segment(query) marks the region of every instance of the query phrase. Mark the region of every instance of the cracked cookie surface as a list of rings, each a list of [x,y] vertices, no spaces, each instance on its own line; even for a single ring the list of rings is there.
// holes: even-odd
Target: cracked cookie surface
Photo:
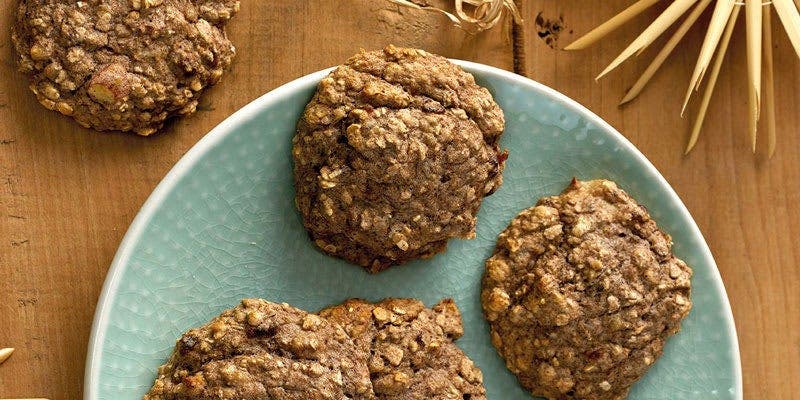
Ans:
[[[373,399],[372,388],[366,366],[368,354],[357,347],[340,326],[333,324],[318,316],[289,306],[256,299],[244,299],[239,306],[226,311],[205,325],[188,331],[177,342],[174,352],[166,364],[159,368],[157,380],[143,400],[197,399],[236,400],[312,400]]]
[[[75,119],[82,126],[99,130],[133,131],[141,135],[149,135],[159,130],[167,119],[173,116],[191,114],[196,110],[198,98],[207,87],[219,81],[234,56],[234,47],[225,35],[224,26],[239,9],[239,0],[93,0],[71,1],[49,0],[20,0],[12,36],[19,69],[30,77],[30,87],[42,105]]]
[[[486,89],[476,84],[473,76],[442,57],[418,50],[390,46],[381,51],[363,52],[353,57],[322,80],[299,121],[293,143],[296,202],[305,226],[316,245],[324,251],[375,272],[413,259],[430,257],[444,250],[450,238],[474,238],[477,213],[484,197],[494,192],[501,185],[505,156],[497,145],[505,126],[503,113]]]
[[[536,206],[521,212],[500,235],[493,256],[487,260],[481,296],[484,313],[490,324],[493,343],[521,384],[535,395],[555,399],[625,399],[630,388],[661,355],[666,339],[679,331],[681,320],[691,311],[690,288],[691,268],[671,253],[672,239],[659,229],[646,210],[613,182],[602,180],[583,182],[575,181],[560,195],[541,199]]]
[[[324,318],[341,325],[362,351],[370,354],[368,365],[376,398],[382,400],[486,400],[481,371],[474,364],[453,342],[464,334],[460,313],[452,300],[444,300],[428,310],[420,301],[412,299],[387,299],[374,304],[352,298],[341,305],[328,308],[318,314]]]

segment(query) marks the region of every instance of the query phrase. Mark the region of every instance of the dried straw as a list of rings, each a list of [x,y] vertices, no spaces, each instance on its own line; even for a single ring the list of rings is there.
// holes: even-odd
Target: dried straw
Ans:
[[[16,349],[12,348],[0,348],[0,364],[3,364],[11,355],[14,351]],[[0,399],[1,400],[47,400],[49,399],[41,398],[26,398],[22,399]]]
[[[647,47],[665,31],[682,15],[698,0],[675,0],[656,20],[625,49],[596,79],[600,79],[605,75],[613,70],[623,62],[629,58]]]
[[[713,54],[718,45],[731,14],[735,4],[735,0],[717,0],[716,6],[703,44],[690,83],[682,108],[681,115],[683,115],[693,91],[698,90],[704,74],[710,63]]]
[[[393,3],[410,8],[438,13],[447,17],[456,26],[468,32],[473,34],[490,29],[497,25],[504,15],[504,11],[510,13],[515,23],[522,23],[523,19],[513,0],[455,0],[455,14],[434,6],[429,5],[426,3],[419,3],[409,0],[387,0]],[[465,11],[465,5],[469,8],[471,12]]]
[[[697,118],[694,124],[687,147],[687,153],[694,147],[699,136],[740,10],[745,7],[748,71],[748,133],[753,152],[756,152],[758,122],[761,116],[761,104],[763,100],[766,114],[767,143],[770,156],[774,154],[776,143],[776,125],[771,23],[771,7],[774,7],[785,29],[796,52],[800,57],[800,0],[715,0],[715,6],[681,110],[683,116],[693,93],[701,88],[707,70],[711,67],[711,75],[704,91]],[[638,55],[682,16],[692,5],[696,5],[622,100],[621,104],[631,101],[640,93],[713,0],[671,0],[670,6],[643,32],[599,75],[598,79],[614,69],[633,55]],[[581,49],[592,44],[655,3],[649,0],[640,0],[627,9],[566,48],[566,50]]]
[[[4,363],[11,355],[14,351],[16,349],[12,348],[4,348],[0,349],[0,364]]]
[[[800,57],[800,0],[715,0],[715,7],[680,111],[683,116],[693,93],[699,91],[706,73],[711,65],[711,75],[704,91],[697,118],[694,124],[686,150],[690,151],[696,144],[741,8],[745,7],[748,71],[748,132],[753,152],[756,151],[758,122],[760,118],[762,100],[765,108],[768,150],[771,157],[776,148],[776,127],[771,22],[771,6],[775,8],[796,52]],[[597,80],[612,71],[632,56],[639,55],[688,11],[692,9],[677,29],[619,104],[627,103],[639,95],[647,84],[710,4],[712,0],[671,0],[670,5],[614,60],[598,75]],[[473,34],[495,27],[506,13],[510,14],[516,24],[522,23],[522,18],[513,0],[454,0],[455,14],[430,5],[424,0],[387,0],[393,3],[407,7],[439,13],[447,17],[455,25]],[[660,1],[656,0],[637,0],[634,4],[569,45],[564,50],[577,50],[587,48]],[[762,99],[762,82],[765,95]]]
[[[673,35],[647,68],[645,71],[624,97],[620,104],[622,105],[631,101],[638,96],[650,80],[665,61],[708,6],[712,0],[701,0],[695,7],[695,8]]]
[[[763,18],[762,11],[763,7],[760,0],[746,0],[745,4],[746,14],[747,59],[748,73],[748,104],[749,108],[748,121],[748,128],[753,152],[756,152],[757,133],[760,108],[761,85],[762,47]]]
[[[800,0],[794,0],[799,4],[793,5],[791,0],[773,0],[773,4],[779,17],[781,20],[785,29],[798,56],[800,56],[800,11],[797,9],[800,8]]]
[[[776,127],[774,81],[773,50],[772,49],[772,34],[771,11],[766,5],[767,8],[763,14],[763,38],[764,60],[764,98],[763,98],[765,109],[767,129],[768,151],[769,158],[773,156],[775,151],[777,138]]]
[[[702,99],[698,115],[693,126],[693,129],[688,142],[685,154],[689,153],[695,145],[699,136],[716,84],[728,47],[733,31],[741,9],[741,5],[735,5],[733,10],[726,24],[724,32],[721,38],[721,44],[717,49],[715,62],[712,68],[711,75]]]
[[[586,48],[590,46],[618,28],[661,0],[639,0],[638,2],[615,16],[605,23],[599,26],[563,49],[567,50],[578,50]]]

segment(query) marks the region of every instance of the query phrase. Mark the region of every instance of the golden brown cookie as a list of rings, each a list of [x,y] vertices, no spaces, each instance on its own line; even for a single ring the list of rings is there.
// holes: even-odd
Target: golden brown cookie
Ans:
[[[246,299],[237,307],[226,311],[205,325],[188,331],[177,342],[174,352],[166,364],[159,368],[158,378],[144,400],[214,399],[219,400],[317,400],[372,399],[372,388],[366,366],[368,354],[355,344],[340,326],[331,323],[316,315],[307,313],[285,304],[270,303],[264,300]]]
[[[474,238],[477,213],[484,197],[494,192],[501,185],[505,156],[497,145],[505,126],[503,113],[486,89],[476,84],[473,76],[442,57],[419,50],[390,46],[381,51],[363,52],[353,57],[322,80],[298,124],[293,144],[296,203],[311,238],[325,252],[362,266],[373,273],[418,258],[428,258],[444,250],[450,238]]]
[[[481,298],[485,314],[490,324],[493,343],[521,384],[535,395],[559,400],[572,399],[596,400],[625,398],[631,386],[642,376],[661,354],[666,340],[679,331],[681,321],[691,309],[690,288],[691,269],[671,252],[671,238],[659,229],[646,210],[613,182],[602,180],[583,182],[575,181],[560,195],[541,199],[536,206],[520,213],[500,236],[494,254],[486,263]]]
[[[12,35],[19,69],[30,77],[30,87],[44,107],[72,117],[83,126],[99,130],[133,131],[141,135],[149,135],[160,129],[169,117],[193,113],[204,90],[218,81],[234,56],[235,49],[224,33],[225,24],[239,9],[239,0],[94,0],[72,1],[50,0],[20,0]]]
[[[318,313],[323,317],[342,326],[363,352],[370,354],[368,365],[375,395],[378,400],[486,400],[481,371],[474,364],[452,341],[463,335],[463,330],[460,313],[451,299],[444,300],[429,310],[420,301],[412,299],[387,299],[374,304],[353,298],[340,305],[328,308]]]

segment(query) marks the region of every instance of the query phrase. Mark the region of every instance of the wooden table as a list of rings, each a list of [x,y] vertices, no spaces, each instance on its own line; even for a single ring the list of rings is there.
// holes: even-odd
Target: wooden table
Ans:
[[[398,8],[382,0],[246,1],[228,31],[238,50],[237,60],[222,82],[203,97],[201,112],[173,123],[164,133],[147,139],[125,134],[104,134],[83,129],[66,117],[44,110],[29,92],[24,78],[15,70],[9,36],[15,0],[0,0],[0,31],[5,35],[0,48],[0,345],[18,350],[0,369],[0,397],[47,397],[51,399],[77,399],[82,396],[83,368],[94,307],[108,267],[129,224],[148,194],[177,160],[213,126],[256,97],[292,79],[340,62],[361,48],[374,49],[392,43],[425,48],[435,53],[513,69],[514,54],[509,23],[478,36],[465,35],[440,16]],[[574,53],[555,50],[630,4],[632,0],[523,0],[525,22],[522,32],[524,54],[517,54],[528,76],[555,88],[586,105],[621,131],[655,164],[681,196],[699,224],[717,260],[736,318],[743,363],[745,398],[784,399],[797,398],[800,388],[800,247],[796,241],[800,235],[800,131],[800,65],[783,31],[776,28],[776,49],[779,150],[772,160],[750,154],[747,141],[744,28],[738,28],[699,146],[688,156],[681,155],[690,122],[679,117],[679,107],[704,33],[694,28],[686,41],[638,100],[620,109],[617,104],[625,89],[630,87],[649,61],[652,50],[596,84],[593,78],[658,11],[657,7],[589,51]],[[544,21],[563,18],[565,30],[552,48],[536,23],[539,13]]]

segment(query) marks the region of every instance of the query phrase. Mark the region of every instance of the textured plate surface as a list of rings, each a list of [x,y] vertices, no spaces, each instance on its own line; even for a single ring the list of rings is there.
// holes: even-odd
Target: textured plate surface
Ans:
[[[478,292],[485,259],[491,254],[496,236],[519,211],[534,204],[540,197],[559,193],[572,179],[611,178],[648,208],[661,227],[675,238],[674,252],[693,267],[693,309],[679,334],[666,344],[665,354],[631,392],[630,399],[742,399],[738,348],[731,312],[720,277],[707,246],[689,213],[664,179],[631,144],[600,119],[563,95],[534,82],[502,70],[471,63],[459,62],[490,90],[505,112],[508,126],[501,145],[511,150],[502,188],[486,200],[479,214],[477,239],[452,241],[447,252],[427,261],[419,261],[372,276],[355,267],[319,253],[308,239],[294,207],[290,147],[296,121],[325,71],[306,76],[263,96],[230,117],[198,143],[174,168],[150,197],[131,226],[112,265],[98,305],[87,361],[85,399],[139,400],[151,384],[157,367],[165,360],[180,333],[206,321],[245,297],[260,297],[313,311],[353,296],[374,300],[386,297],[416,297],[431,305],[445,297],[453,297],[464,314],[465,336],[457,342],[484,372],[489,399],[530,399],[507,370],[490,343],[488,327],[481,314]]]

